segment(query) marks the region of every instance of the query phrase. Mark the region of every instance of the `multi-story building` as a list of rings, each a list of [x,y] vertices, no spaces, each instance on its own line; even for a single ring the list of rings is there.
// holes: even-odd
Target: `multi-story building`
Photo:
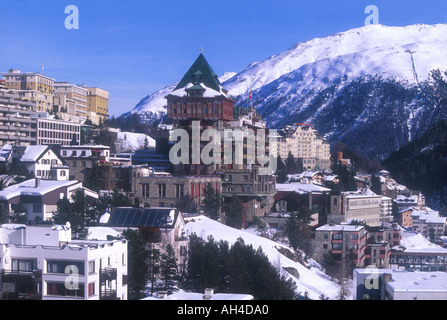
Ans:
[[[313,257],[318,261],[322,262],[326,254],[331,254],[337,263],[341,263],[346,260],[352,261],[355,265],[360,267],[364,266],[367,232],[364,226],[354,225],[342,225],[326,224],[316,229],[314,242]]]
[[[393,201],[396,205],[399,211],[400,210],[410,207],[418,207],[425,206],[425,198],[423,194],[421,193],[417,193],[419,194],[404,195],[406,194],[397,195],[397,196]]]
[[[109,104],[109,92],[101,88],[93,87],[88,87],[88,93],[87,110],[89,119],[95,124],[97,124],[102,121],[109,118],[108,112]]]
[[[136,228],[140,231],[147,248],[152,249],[157,248],[164,254],[169,244],[174,250],[179,273],[183,275],[186,269],[188,246],[188,239],[185,233],[185,222],[181,211],[175,208],[164,207],[162,208],[144,208],[118,207],[111,212],[108,220],[107,225],[113,228]]]
[[[21,145],[29,145],[36,144],[37,137],[36,122],[29,118],[36,112],[32,111],[36,108],[36,102],[27,101],[20,99],[17,92],[11,89],[7,89],[4,80],[0,80],[0,145],[12,144]]]
[[[88,177],[88,170],[94,166],[94,164],[104,163],[108,163],[110,159],[110,147],[102,145],[65,145],[60,147],[60,156],[65,160],[67,164],[70,169],[70,180],[74,180],[83,181]]]
[[[401,235],[400,234],[400,229],[396,225],[388,227],[366,227],[367,231],[367,247],[365,251],[365,265],[373,265],[379,268],[389,268],[389,259],[391,252],[391,248],[400,244]]]
[[[431,272],[410,272],[402,270],[383,269],[371,268],[355,269],[353,273],[353,300],[447,300],[447,288],[445,284],[447,281],[447,273]]]
[[[34,145],[30,146],[11,146],[11,154],[10,161],[18,161],[24,165],[27,170],[37,178],[43,179],[64,180],[68,180],[69,176],[69,171],[64,160],[48,145]]]
[[[395,221],[400,225],[405,228],[411,228],[412,230],[413,224],[412,213],[414,209],[413,207],[405,207],[405,208],[398,210],[395,217]]]
[[[322,170],[328,170],[330,167],[330,143],[317,132],[310,124],[297,123],[293,125],[284,126],[279,132],[282,137],[277,142],[278,146],[277,151],[283,161],[287,158],[290,152],[294,158],[300,160],[304,170],[311,170],[315,169]]]
[[[381,224],[384,225],[393,221],[392,204],[392,198],[386,197],[387,196],[382,196],[381,200],[380,209],[380,216]]]
[[[330,214],[328,214],[328,222],[338,224],[352,220],[357,220],[365,222],[369,226],[377,226],[381,225],[381,210],[382,196],[371,194],[360,194],[356,192],[333,192],[331,195],[331,205]]]
[[[138,170],[137,176],[132,177],[132,191],[140,200],[140,204],[151,207],[176,207],[176,202],[188,195],[199,209],[204,196],[204,189],[208,183],[216,190],[222,192],[221,180],[219,176],[212,175],[208,176],[189,176],[185,175],[181,176],[175,176],[166,173],[154,172],[147,174],[143,174],[143,171]]]
[[[435,236],[443,236],[445,232],[446,228],[446,224],[447,218],[440,216],[438,211],[434,211],[427,207],[423,209],[416,209],[412,210],[411,216],[412,220],[412,227],[413,231],[421,233],[426,236],[429,236],[432,231]]]
[[[37,178],[30,179],[8,187],[0,191],[0,206],[5,214],[11,213],[13,204],[17,204],[21,202],[28,216],[28,221],[47,221],[53,219],[53,213],[57,211],[57,202],[64,197],[71,199],[73,194],[78,190],[84,190],[87,197],[98,198],[97,194],[83,187],[81,182],[72,180],[71,181],[61,180],[43,180]]]
[[[429,272],[427,271],[436,272],[447,272],[447,249],[440,247],[433,247],[429,248],[392,248],[390,256],[390,269],[401,269],[409,271],[420,271]]]
[[[54,97],[59,99],[58,102],[65,102],[68,114],[71,114],[75,116],[81,121],[85,121],[87,118],[87,103],[88,89],[84,86],[79,86],[66,82],[54,82]]]
[[[173,170],[174,175],[201,176],[215,175],[217,179],[223,178],[222,193],[225,204],[230,204],[233,197],[238,196],[244,208],[244,221],[248,222],[255,216],[261,216],[270,210],[273,204],[275,177],[271,174],[264,174],[265,163],[261,163],[258,154],[262,147],[266,150],[263,155],[271,156],[268,136],[272,136],[262,120],[253,107],[235,110],[233,105],[235,101],[230,98],[212,69],[201,53],[180,81],[174,90],[167,96],[167,117],[173,121],[173,129],[180,129],[187,133],[188,147],[187,161],[174,165]],[[204,133],[210,132],[213,128],[213,133],[217,133],[217,137],[213,136],[213,161],[209,162],[202,159],[204,152],[211,153],[205,149],[207,145],[200,140]],[[257,146],[260,140],[266,142],[261,146]],[[266,139],[260,139],[261,135]]]
[[[4,224],[0,228],[0,291],[9,299],[64,300],[87,300],[118,299],[127,300],[127,243],[126,239],[110,240],[73,240],[71,236],[71,229],[69,225],[38,225],[32,226]]]
[[[30,72],[21,73],[20,69],[11,69],[6,73],[1,73],[8,89],[13,89],[18,95],[20,99],[27,101],[31,101],[35,103],[35,107],[32,111],[50,111],[53,107],[54,79],[52,78],[37,72],[34,73]]]
[[[47,112],[38,112],[31,116],[31,117],[36,124],[37,132],[37,144],[40,145],[48,144],[67,145],[71,145],[75,144],[79,145],[80,141],[81,129],[81,124],[79,123],[55,119],[54,116],[50,116]]]

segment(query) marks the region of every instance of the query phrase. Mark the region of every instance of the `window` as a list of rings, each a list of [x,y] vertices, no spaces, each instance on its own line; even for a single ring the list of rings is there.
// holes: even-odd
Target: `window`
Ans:
[[[182,184],[180,185],[175,185],[175,194],[176,198],[182,198],[184,195],[184,185]]]
[[[47,263],[47,273],[59,273],[63,274],[67,272],[65,271],[73,270],[77,271],[79,275],[83,275],[84,273],[84,262],[82,261],[78,261],[56,260],[48,260]],[[68,266],[71,269],[66,270]]]
[[[332,239],[335,240],[342,240],[343,235],[340,233],[336,234],[333,234]]]
[[[142,184],[142,195],[140,196],[145,197],[149,197],[149,184]]]
[[[333,243],[335,244],[332,244],[332,249],[335,250],[342,250],[342,244],[337,243]]]
[[[159,184],[157,185],[158,191],[158,198],[165,198],[166,196],[166,185],[164,184]]]
[[[95,294],[95,283],[89,283],[88,286],[88,296],[91,296]]]
[[[48,295],[69,296],[84,297],[84,284],[82,283],[78,283],[77,286],[76,290],[75,287],[72,289],[67,288],[67,287],[64,282],[47,282],[47,293]]]
[[[89,261],[88,264],[88,273],[90,274],[95,273],[95,261]]]
[[[43,213],[43,205],[41,204],[33,204],[33,213]]]
[[[37,269],[37,262],[36,260],[26,259],[12,259],[12,271],[14,272],[21,271],[26,272],[30,272]]]
[[[328,233],[324,233],[322,236],[322,237],[324,240],[328,240],[329,238],[329,234]]]

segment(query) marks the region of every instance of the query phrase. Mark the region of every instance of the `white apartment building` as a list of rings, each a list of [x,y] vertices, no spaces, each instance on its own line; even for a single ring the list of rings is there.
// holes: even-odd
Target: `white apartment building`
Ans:
[[[381,226],[381,210],[382,196],[373,194],[361,194],[354,192],[342,192],[338,194],[331,194],[331,210],[329,215],[328,213],[328,223],[333,223],[338,224],[353,220],[357,220],[365,222],[369,226]]]
[[[430,236],[430,229],[433,229],[435,236],[443,236],[446,228],[447,218],[440,216],[438,211],[435,211],[427,207],[423,209],[414,209],[411,214],[413,229],[413,231],[421,233],[426,236]]]
[[[33,120],[36,122],[37,132],[37,144],[40,145],[50,144],[69,145],[73,143],[80,144],[81,128],[81,124],[76,122],[71,122],[60,120],[55,119],[46,112],[39,112],[32,116]]]
[[[113,240],[72,240],[70,225],[43,225],[29,226],[13,224],[5,224],[0,226],[0,291],[10,299],[67,300],[127,300],[127,241],[123,239]]]
[[[411,272],[403,270],[368,268],[365,269],[354,269],[353,276],[353,300],[447,300],[447,273],[441,272]]]
[[[382,195],[381,199],[380,210],[380,216],[381,222],[382,224],[391,223],[393,220],[392,207],[393,202],[392,198],[387,197]]]

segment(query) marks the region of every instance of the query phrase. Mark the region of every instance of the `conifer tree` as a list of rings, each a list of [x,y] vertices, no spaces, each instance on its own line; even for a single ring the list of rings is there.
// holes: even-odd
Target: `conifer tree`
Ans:
[[[175,281],[178,275],[178,271],[176,259],[174,250],[171,244],[167,244],[165,252],[161,255],[160,268],[160,273],[164,282],[164,289],[170,293],[174,292],[175,285]]]
[[[160,262],[161,264],[160,250],[157,248],[151,243],[148,244],[147,253],[147,257],[146,261],[147,265],[148,280],[150,281],[151,285],[151,296],[152,296],[155,290],[155,283],[157,279],[160,272]]]
[[[221,200],[221,195],[219,191],[214,189],[211,183],[207,183],[205,186],[204,191],[204,198],[202,202],[202,208],[206,216],[207,216],[214,220],[218,220],[220,218]]]
[[[130,300],[138,300],[144,297],[144,291],[146,284],[148,272],[146,261],[148,253],[145,247],[145,243],[142,235],[139,230],[128,229],[123,232],[124,237],[128,240],[128,291]]]

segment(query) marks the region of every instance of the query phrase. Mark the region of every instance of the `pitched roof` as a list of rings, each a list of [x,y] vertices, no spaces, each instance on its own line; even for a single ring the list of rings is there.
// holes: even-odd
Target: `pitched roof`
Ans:
[[[201,53],[174,89],[174,91],[179,89],[184,88],[190,83],[196,84],[197,83],[203,83],[207,87],[219,92],[222,91],[222,86],[220,82],[216,73],[212,69],[205,58],[202,53]]]
[[[20,161],[25,162],[36,162],[49,148],[48,146],[36,145],[29,145],[31,146],[26,146],[26,147],[22,154],[20,158]]]
[[[10,186],[0,191],[0,200],[8,200],[17,196],[24,196],[37,195],[42,196],[59,188],[66,187],[72,187],[77,185],[78,183],[81,188],[82,184],[78,181],[74,180],[67,181],[63,180],[40,180],[40,184],[36,187],[36,179],[30,179],[20,183]]]

